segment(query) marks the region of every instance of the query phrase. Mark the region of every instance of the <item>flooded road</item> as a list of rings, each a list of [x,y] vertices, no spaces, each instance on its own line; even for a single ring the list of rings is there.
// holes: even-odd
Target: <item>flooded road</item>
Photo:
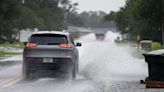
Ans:
[[[145,63],[143,59],[133,58],[132,53],[138,48],[128,46],[124,46],[118,45],[114,43],[114,40],[119,34],[109,31],[106,36],[105,40],[103,41],[97,41],[94,35],[95,34],[89,34],[82,37],[77,40],[77,42],[82,42],[83,46],[79,48],[80,59],[79,66],[80,68],[79,73],[76,79],[77,80],[69,81],[62,81],[57,79],[47,78],[43,78],[36,80],[32,81],[28,81],[18,80],[21,79],[21,64],[17,65],[4,69],[0,71],[1,78],[0,80],[4,80],[4,78],[16,78],[16,80],[13,80],[12,84],[8,86],[4,87],[0,89],[0,92],[163,92],[164,90],[154,89],[155,90],[149,89],[145,89],[144,85],[140,85],[139,82],[142,78],[143,79],[148,76],[147,68],[147,64]]]

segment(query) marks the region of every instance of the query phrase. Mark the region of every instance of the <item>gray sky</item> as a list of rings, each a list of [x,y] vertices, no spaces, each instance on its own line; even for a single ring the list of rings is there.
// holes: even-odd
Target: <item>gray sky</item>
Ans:
[[[125,4],[125,0],[70,0],[73,2],[78,2],[79,4],[78,8],[79,8],[78,12],[87,11],[91,11],[89,10],[95,11],[99,11],[100,10],[104,11],[108,13],[111,11],[118,11],[120,7],[124,6]]]

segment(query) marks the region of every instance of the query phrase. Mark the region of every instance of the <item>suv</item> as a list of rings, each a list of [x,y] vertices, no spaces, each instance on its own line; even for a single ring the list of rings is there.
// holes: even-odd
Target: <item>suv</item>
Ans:
[[[97,40],[104,40],[105,36],[105,34],[99,34],[101,33],[97,34],[97,32],[95,35]]]
[[[23,78],[26,79],[30,79],[34,77],[32,76],[36,74],[36,73],[48,75],[55,75],[54,78],[56,75],[54,74],[60,73],[64,74],[64,78],[66,76],[68,76],[74,79],[76,76],[77,71],[78,73],[78,62],[79,58],[78,51],[76,47],[79,46],[81,46],[81,43],[76,43],[75,45],[72,37],[71,37],[69,33],[62,32],[56,31],[40,31],[32,34],[28,41],[28,42],[25,43],[25,46],[23,54]]]

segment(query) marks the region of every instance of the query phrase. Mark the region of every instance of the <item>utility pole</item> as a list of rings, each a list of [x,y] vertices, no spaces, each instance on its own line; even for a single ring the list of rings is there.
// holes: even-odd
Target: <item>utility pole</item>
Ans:
[[[164,45],[164,20],[163,7],[163,0],[160,0],[160,30],[162,34],[162,45]]]

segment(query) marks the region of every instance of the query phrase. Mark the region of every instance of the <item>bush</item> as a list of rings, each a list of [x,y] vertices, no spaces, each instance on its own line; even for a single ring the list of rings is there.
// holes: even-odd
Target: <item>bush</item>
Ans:
[[[152,50],[164,49],[164,45],[162,45],[158,42],[152,42]]]

